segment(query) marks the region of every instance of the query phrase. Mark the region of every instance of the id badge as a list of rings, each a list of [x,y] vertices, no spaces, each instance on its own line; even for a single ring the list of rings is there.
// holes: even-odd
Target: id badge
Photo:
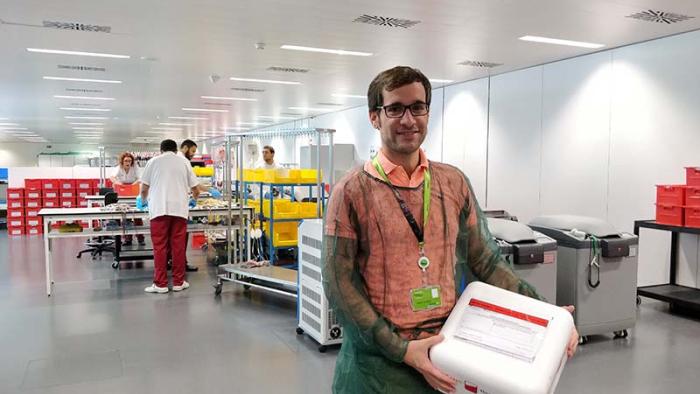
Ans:
[[[421,288],[410,290],[411,305],[414,312],[428,310],[442,306],[441,291],[439,286],[430,286]]]

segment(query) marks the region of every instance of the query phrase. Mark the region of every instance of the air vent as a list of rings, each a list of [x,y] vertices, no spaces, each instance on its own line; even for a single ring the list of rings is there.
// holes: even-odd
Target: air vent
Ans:
[[[498,63],[482,61],[477,61],[467,60],[462,62],[458,63],[460,65],[483,68],[492,68],[497,67],[503,65],[502,63]]]
[[[629,18],[650,22],[672,24],[684,21],[695,18],[691,16],[661,11],[646,10],[641,12],[626,16]]]
[[[420,21],[416,21],[405,19],[391,17],[377,16],[373,16],[365,14],[352,21],[358,23],[362,23],[388,27],[403,28],[405,29],[410,28],[420,23]]]
[[[100,93],[104,92],[102,90],[94,89],[88,89],[70,88],[66,88],[66,91],[72,92],[83,93]]]
[[[235,88],[231,88],[231,90],[236,91],[250,92],[259,93],[265,92],[265,89],[246,88],[242,88],[234,87]]]
[[[231,104],[225,103],[219,103],[209,102],[205,102],[202,104],[213,106],[218,106],[231,107]]]
[[[307,69],[300,68],[286,67],[275,66],[271,66],[266,69],[269,71],[277,72],[294,73],[307,73],[311,70]]]
[[[56,66],[60,69],[63,69],[79,71],[88,71],[105,72],[106,70],[105,68],[97,67],[86,66],[66,65],[65,65],[60,64]]]
[[[102,26],[71,22],[47,21],[43,21],[43,27],[50,28],[66,30],[72,30],[79,31],[94,32],[111,33],[111,26]]]
[[[339,107],[344,105],[340,103],[323,102],[319,102],[318,105],[327,106],[332,106]]]

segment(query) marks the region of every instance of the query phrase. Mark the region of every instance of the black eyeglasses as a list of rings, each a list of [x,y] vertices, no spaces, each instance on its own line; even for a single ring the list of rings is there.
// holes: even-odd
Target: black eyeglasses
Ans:
[[[404,116],[406,109],[408,109],[413,116],[424,116],[428,114],[429,110],[428,104],[421,102],[416,102],[407,106],[399,103],[396,103],[384,106],[377,106],[376,108],[379,110],[384,109],[387,117],[392,118],[400,118]]]

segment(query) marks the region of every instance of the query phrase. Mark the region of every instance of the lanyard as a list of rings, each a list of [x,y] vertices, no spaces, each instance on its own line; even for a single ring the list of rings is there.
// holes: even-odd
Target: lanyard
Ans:
[[[423,228],[421,229],[418,225],[413,215],[410,211],[405,201],[401,196],[396,188],[390,181],[388,178],[376,155],[372,160],[373,165],[377,171],[391,188],[398,203],[406,219],[418,241],[420,252],[423,256],[425,243],[424,236],[424,232],[427,228],[427,225],[429,216],[431,193],[431,176],[429,170],[426,169],[424,173],[423,190]]]

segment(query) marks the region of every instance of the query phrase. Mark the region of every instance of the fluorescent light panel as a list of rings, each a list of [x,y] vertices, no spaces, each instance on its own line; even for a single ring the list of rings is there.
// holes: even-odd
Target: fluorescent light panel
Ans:
[[[262,119],[284,120],[287,119],[297,119],[297,117],[283,116],[257,116],[257,118]]]
[[[91,126],[100,126],[104,125],[104,123],[94,122],[71,122],[70,125]]]
[[[15,127],[4,127],[0,126],[0,130],[5,131],[23,130],[28,130],[27,128]]]
[[[324,53],[340,55],[361,56],[365,57],[367,56],[371,56],[374,54],[366,52],[350,51],[335,49],[330,49],[310,47],[293,45],[285,45],[280,46],[281,49],[303,51]]]
[[[237,125],[244,125],[257,126],[266,125],[270,125],[273,123],[265,122],[237,122]]]
[[[200,112],[209,112],[222,113],[226,113],[230,112],[228,110],[216,109],[195,108],[182,108],[183,111]]]
[[[253,98],[245,98],[231,97],[211,96],[201,96],[202,99],[222,100],[241,101],[258,101],[257,99]]]
[[[575,41],[559,39],[551,38],[536,36],[524,36],[519,38],[520,40],[532,42],[544,43],[549,44],[569,46],[587,48],[592,49],[596,49],[604,47],[606,45],[602,44],[592,43]]]
[[[71,55],[78,56],[98,57],[113,58],[129,59],[131,57],[128,55],[123,55],[104,53],[85,52],[79,51],[56,50],[52,49],[26,48],[28,52],[51,54]]]
[[[449,83],[454,82],[453,80],[441,79],[429,79],[430,82],[439,83]]]
[[[99,127],[73,127],[73,130],[103,130],[103,128]]]
[[[93,79],[73,78],[61,77],[47,76],[43,76],[43,79],[48,80],[66,81],[77,82],[88,82],[101,83],[116,84],[120,84],[123,82],[119,80],[109,80]]]
[[[115,98],[105,97],[100,97],[80,96],[70,96],[58,95],[54,95],[54,98],[67,99],[88,100],[98,100],[111,101],[115,100]]]
[[[297,85],[301,85],[301,82],[291,81],[272,80],[264,79],[239,78],[237,77],[230,77],[230,80],[234,81],[249,82],[267,83],[272,84],[276,84]]]
[[[157,130],[174,131],[182,131],[182,128],[164,127],[152,127],[152,130]]]
[[[335,109],[327,108],[321,108],[303,107],[288,107],[288,109],[293,110],[305,111],[314,112],[322,112],[334,110]]]
[[[108,117],[90,116],[64,116],[65,119],[75,119],[94,120],[105,120],[109,119]]]
[[[0,126],[19,126],[19,124],[17,123],[0,123]]]
[[[58,109],[69,111],[83,111],[102,112],[110,112],[111,110],[112,109],[94,108],[83,108],[65,107],[61,107]]]
[[[164,126],[192,126],[192,124],[188,123],[159,123],[159,125]]]
[[[208,120],[208,118],[204,117],[195,117],[179,116],[181,117],[175,116],[171,116],[173,117],[168,117],[168,119],[181,120]]]
[[[367,96],[365,95],[359,95],[347,94],[336,93],[332,94],[333,97],[346,98],[352,98],[363,99],[367,99]]]

